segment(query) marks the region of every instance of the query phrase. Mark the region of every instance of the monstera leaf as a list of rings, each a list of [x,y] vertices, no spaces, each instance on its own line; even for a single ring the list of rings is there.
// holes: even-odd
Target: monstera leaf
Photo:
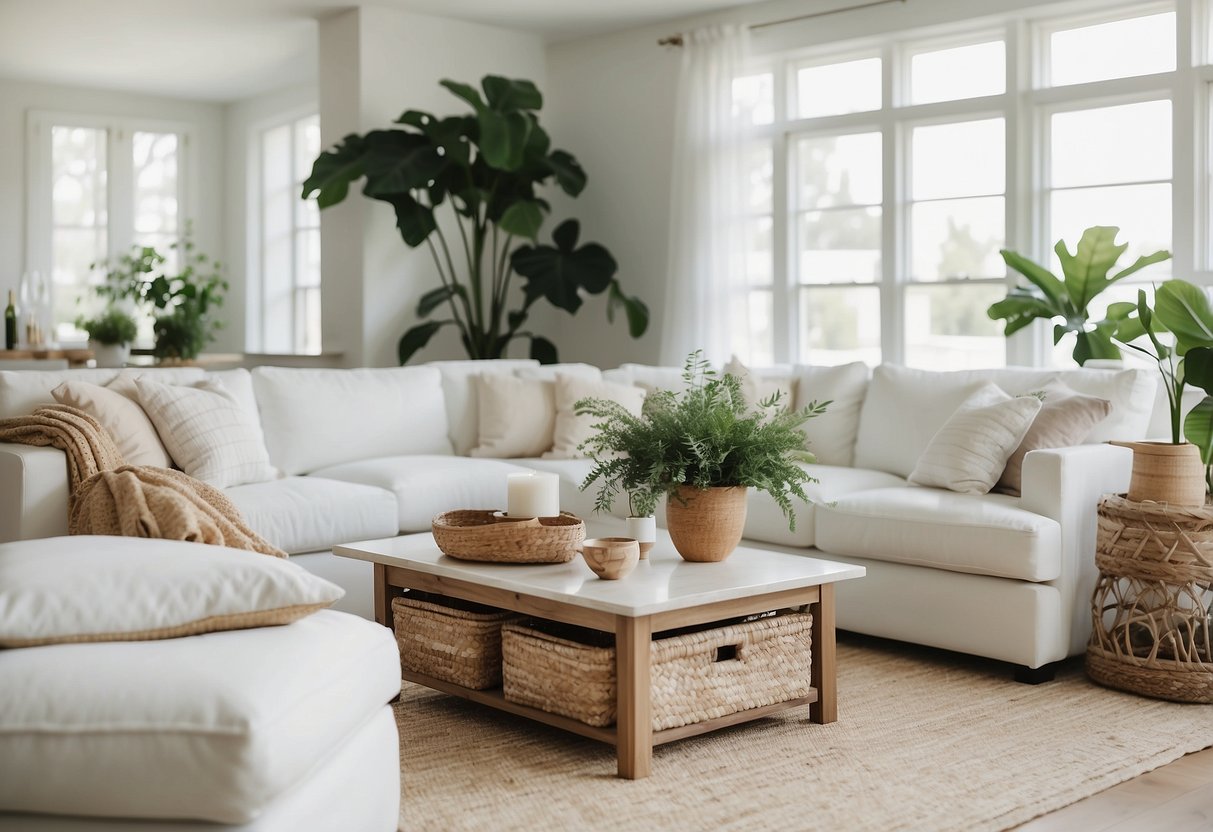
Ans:
[[[1004,335],[1009,336],[1027,327],[1036,319],[1054,320],[1054,344],[1071,331],[1076,335],[1073,357],[1080,365],[1094,358],[1119,359],[1122,353],[1113,340],[1121,321],[1112,315],[1090,324],[1088,307],[1092,300],[1114,283],[1152,264],[1169,259],[1170,253],[1163,250],[1138,258],[1133,264],[1108,276],[1128,245],[1114,243],[1120,229],[1109,226],[1095,226],[1085,230],[1075,250],[1071,253],[1062,239],[1054,248],[1062,267],[1063,277],[1059,278],[1044,267],[1017,253],[1004,249],[1000,253],[1009,267],[1026,278],[1030,286],[1013,288],[1004,299],[990,306],[987,314],[992,319],[1005,321]]]
[[[554,229],[552,236],[555,246],[542,245],[521,247],[514,252],[511,258],[512,269],[524,278],[523,290],[528,306],[541,296],[554,305],[573,314],[582,306],[582,293],[599,294],[608,288],[617,269],[616,261],[605,248],[596,243],[589,243],[578,248],[579,222],[570,218]]]

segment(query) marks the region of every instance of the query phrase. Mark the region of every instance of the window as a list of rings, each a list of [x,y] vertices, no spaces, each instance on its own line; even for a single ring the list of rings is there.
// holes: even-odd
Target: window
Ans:
[[[1152,2],[1079,16],[1017,11],[984,30],[900,33],[880,43],[865,42],[849,53],[777,55],[746,78],[746,111],[764,115],[751,120],[763,178],[749,177],[761,211],[750,217],[762,268],[751,268],[751,294],[771,317],[754,335],[756,356],[820,364],[883,361],[939,369],[1072,361],[1069,339],[1053,349],[1050,328],[1042,324],[1007,340],[985,311],[1023,278],[1009,273],[998,251],[1007,247],[1059,268],[1052,246],[1063,237],[1072,248],[1089,225],[1115,225],[1129,244],[1122,267],[1140,255],[1167,248],[1175,259],[1136,274],[1107,292],[1091,310],[1097,321],[1109,302],[1132,299],[1172,273],[1213,285],[1213,234],[1204,227],[1213,215],[1213,65],[1176,72],[1197,21],[1213,20],[1213,0],[1185,4]],[[1209,113],[1210,127],[1196,124],[1194,113]]]
[[[132,244],[149,245],[171,258],[175,255],[170,246],[179,239],[183,228],[183,154],[189,131],[183,127],[35,112],[29,122],[31,184],[29,192],[29,268],[51,277],[51,318],[56,341],[82,341],[86,336],[73,325],[78,315],[94,311],[95,301],[86,288],[104,276],[90,266],[128,251]]]
[[[268,127],[259,132],[258,142],[260,179],[260,255],[259,269],[260,349],[265,352],[311,354],[319,353],[321,345],[320,286],[320,223],[316,201],[300,199],[301,187],[321,149],[319,116],[311,114]]]

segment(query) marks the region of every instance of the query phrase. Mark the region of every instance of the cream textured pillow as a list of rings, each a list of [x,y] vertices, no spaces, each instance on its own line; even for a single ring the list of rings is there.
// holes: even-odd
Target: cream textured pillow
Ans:
[[[546,459],[577,459],[585,456],[579,449],[580,445],[593,436],[595,420],[593,416],[576,414],[575,405],[578,400],[592,397],[616,402],[634,415],[639,415],[645,398],[645,391],[639,387],[598,380],[592,380],[559,374],[555,383],[555,402],[556,414],[552,449],[542,455]]]
[[[775,371],[760,371],[747,368],[736,356],[732,356],[730,361],[723,369],[723,373],[735,376],[740,382],[742,395],[748,408],[757,409],[759,403],[768,399],[777,392],[781,394],[779,405],[783,410],[794,407],[796,399],[797,378],[794,374]]]
[[[552,447],[556,415],[554,382],[534,379],[524,379],[498,373],[484,373],[476,379],[479,408],[479,443],[469,452],[472,457],[510,458],[536,458]]]
[[[984,494],[990,491],[1006,466],[1007,460],[1023,439],[1043,405],[1036,396],[1011,397],[994,384],[989,384],[970,395],[933,437],[909,476],[909,481],[920,485],[940,487],[963,493]]]
[[[106,387],[83,381],[66,381],[51,392],[56,402],[83,410],[97,420],[110,434],[127,464],[171,467],[172,462],[153,424],[138,403],[125,396]]]
[[[1080,394],[1058,380],[1045,386],[1041,392],[1043,399],[1042,407],[1019,445],[1011,455],[995,489],[1019,497],[1021,486],[1023,460],[1030,450],[1067,447],[1080,444],[1113,411],[1112,403],[1106,399]]]
[[[204,380],[193,386],[169,386],[139,377],[135,382],[141,404],[176,464],[187,474],[218,488],[275,479],[278,473],[270,463],[262,430],[256,418],[216,380]]]
[[[0,647],[26,647],[60,643],[150,640],[289,623],[332,604],[345,594],[341,588],[288,561],[248,551],[190,542],[88,535],[0,543]],[[88,582],[86,591],[76,582],[63,580],[65,575],[81,575]]]

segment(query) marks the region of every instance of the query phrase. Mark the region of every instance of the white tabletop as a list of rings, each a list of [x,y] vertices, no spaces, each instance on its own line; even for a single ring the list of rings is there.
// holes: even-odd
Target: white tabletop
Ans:
[[[659,529],[657,546],[626,578],[611,581],[598,578],[579,556],[564,564],[504,564],[463,561],[441,554],[429,533],[334,546],[337,555],[500,588],[618,615],[640,616],[788,589],[801,588],[865,576],[865,567],[740,546],[725,561],[717,563],[693,563],[684,561],[673,548],[665,531]]]

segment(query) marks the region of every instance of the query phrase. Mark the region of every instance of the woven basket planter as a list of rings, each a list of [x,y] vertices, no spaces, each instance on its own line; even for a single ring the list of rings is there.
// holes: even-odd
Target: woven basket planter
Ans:
[[[1099,505],[1096,564],[1101,573],[1092,598],[1093,630],[1086,657],[1087,675],[1105,686],[1178,702],[1213,703],[1213,618],[1209,612],[1213,599],[1213,506],[1186,508],[1154,502],[1134,502],[1119,496],[1106,496]]]
[[[742,486],[699,489],[689,486],[682,486],[667,498],[667,529],[675,548],[685,560],[693,562],[719,562],[728,557],[738,545],[742,537],[747,513],[747,488]]]
[[[412,591],[406,596],[393,599],[392,606],[394,628],[403,670],[419,673],[477,690],[495,687],[501,683],[501,631],[503,623],[518,617],[514,613],[456,599]]]
[[[652,728],[656,731],[704,721],[754,708],[807,696],[811,689],[811,614],[789,613],[653,639],[651,655],[651,698]],[[616,683],[615,652],[612,635],[557,625],[513,622],[502,627],[504,694],[507,700],[559,714],[599,728],[614,724],[616,717]]]

